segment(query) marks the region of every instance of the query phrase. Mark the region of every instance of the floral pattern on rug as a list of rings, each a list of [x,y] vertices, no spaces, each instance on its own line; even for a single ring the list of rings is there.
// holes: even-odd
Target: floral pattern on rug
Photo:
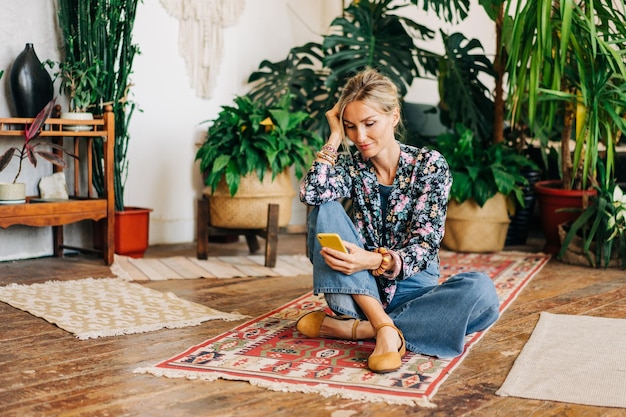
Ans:
[[[325,396],[335,395],[364,401],[427,406],[433,406],[431,399],[440,385],[463,359],[469,350],[482,336],[484,332],[467,335],[465,352],[457,358],[443,359],[408,352],[399,370],[385,374],[371,373],[366,366],[368,356],[374,348],[374,341],[350,341],[304,337],[295,330],[295,322],[303,313],[327,308],[323,298],[309,293],[265,315],[248,322],[228,332],[206,341],[152,367],[136,369],[138,373],[150,373],[158,376],[198,378],[206,380],[225,379],[244,380],[256,385],[279,391],[315,392]],[[480,255],[444,252],[442,256],[442,280],[464,270],[483,270],[493,278],[501,301],[501,310],[505,309],[521,290],[549,259],[548,255],[536,254],[509,253]]]

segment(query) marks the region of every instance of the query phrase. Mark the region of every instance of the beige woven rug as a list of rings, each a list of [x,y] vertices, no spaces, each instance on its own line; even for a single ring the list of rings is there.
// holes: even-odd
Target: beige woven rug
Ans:
[[[12,284],[0,288],[0,300],[56,325],[60,328],[72,333],[79,339],[85,339],[153,331],[164,328],[177,328],[198,325],[205,321],[217,319],[233,321],[246,318],[239,314],[222,312],[182,299],[171,293],[164,293],[118,279],[88,279],[64,281],[50,281],[39,284],[26,285]]]
[[[497,395],[610,407],[626,407],[626,320],[585,316],[560,315],[543,312],[529,340],[520,354],[501,388],[496,393]]]
[[[210,257],[206,260],[200,260],[194,257],[186,257],[182,256],[161,258],[132,258],[124,256],[115,255],[114,263],[111,268],[112,273],[121,278],[130,281],[162,280],[173,279],[254,277],[311,275],[312,271],[312,264],[305,255],[277,255],[276,267],[270,268],[264,266],[265,259],[263,255]]]

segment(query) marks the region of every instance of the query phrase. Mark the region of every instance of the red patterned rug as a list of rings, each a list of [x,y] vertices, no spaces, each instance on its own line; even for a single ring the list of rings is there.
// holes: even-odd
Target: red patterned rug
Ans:
[[[306,312],[326,308],[323,298],[309,293],[279,308],[216,337],[210,339],[152,367],[136,369],[137,373],[150,373],[157,376],[210,380],[218,379],[243,380],[271,390],[289,392],[313,392],[326,396],[336,395],[344,398],[375,402],[427,406],[434,406],[431,399],[445,379],[462,361],[471,347],[479,341],[484,332],[467,335],[465,352],[455,359],[440,359],[408,352],[403,361],[403,366],[397,371],[385,374],[371,373],[366,367],[367,357],[373,348],[373,341],[348,341],[303,337],[295,331],[295,321]],[[522,289],[541,269],[549,259],[548,255],[513,252],[503,252],[492,254],[465,254],[441,251],[442,281],[454,274],[470,270],[482,270],[494,280],[501,302],[501,312],[506,309]]]

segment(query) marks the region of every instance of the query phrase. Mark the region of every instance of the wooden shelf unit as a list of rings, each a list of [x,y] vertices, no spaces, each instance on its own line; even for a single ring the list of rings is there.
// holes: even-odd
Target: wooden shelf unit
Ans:
[[[115,209],[113,175],[115,132],[114,117],[111,106],[107,106],[103,115],[88,121],[77,121],[52,117],[47,119],[41,134],[36,140],[50,140],[62,145],[72,153],[86,155],[86,159],[70,159],[68,163],[73,165],[73,180],[68,179],[69,200],[41,202],[37,196],[29,196],[23,204],[0,205],[0,228],[6,228],[15,225],[22,225],[38,227],[53,226],[53,246],[54,256],[63,257],[63,249],[68,248],[91,251],[97,250],[64,246],[63,225],[85,220],[92,220],[101,224],[101,241],[97,251],[101,252],[106,265],[112,264],[114,256],[114,233]],[[92,167],[93,159],[92,145],[94,140],[103,140],[105,182],[103,195],[98,196],[92,185],[93,171]],[[25,126],[34,120],[29,118],[0,118],[0,140],[7,137],[23,138]],[[70,131],[63,128],[69,125],[78,125],[89,126],[92,130],[84,131]],[[63,167],[54,166],[54,172],[63,172]],[[55,115],[59,114],[60,107],[57,106]],[[81,187],[81,172],[84,177]]]

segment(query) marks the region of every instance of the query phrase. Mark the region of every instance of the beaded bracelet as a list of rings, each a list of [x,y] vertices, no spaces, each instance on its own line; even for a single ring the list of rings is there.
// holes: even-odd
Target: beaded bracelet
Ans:
[[[381,263],[376,270],[372,270],[372,274],[377,277],[381,276],[386,272],[390,265],[392,256],[386,248],[380,247],[373,251],[382,255]]]
[[[315,155],[319,158],[324,160],[328,162],[332,165],[334,166],[336,162],[336,156],[333,156],[329,154],[324,151],[320,151]]]
[[[389,280],[393,280],[397,278],[401,271],[402,263],[402,261],[400,257],[396,251],[394,251],[388,250],[389,254],[390,254],[394,261],[394,267],[392,271],[387,271],[382,274],[383,277],[389,279]]]
[[[317,154],[317,157],[324,160],[328,162],[332,165],[334,166],[336,162],[338,155],[336,148],[329,144],[325,144]]]
[[[331,145],[329,144],[325,144],[321,149],[322,151],[326,151],[331,155],[336,157],[337,155],[337,149]]]

